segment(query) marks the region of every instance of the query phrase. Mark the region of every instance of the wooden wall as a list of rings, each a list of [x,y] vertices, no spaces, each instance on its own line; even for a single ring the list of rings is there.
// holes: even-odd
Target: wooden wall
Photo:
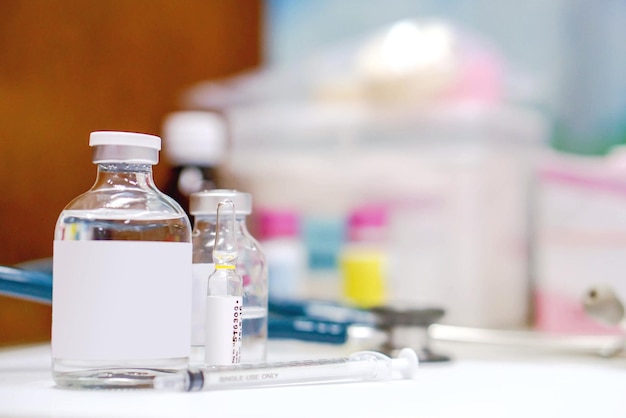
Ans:
[[[178,109],[178,98],[181,91],[199,81],[218,78],[252,68],[261,63],[262,0],[106,0],[1,0],[0,5],[0,264],[9,265],[52,255],[53,229],[58,215],[67,202],[90,187],[96,174],[87,140],[93,130],[122,130],[160,134],[161,118],[168,112]],[[50,324],[50,307],[0,296],[0,345],[49,340]],[[156,185],[163,185],[168,172],[167,161],[162,161],[155,169]]]

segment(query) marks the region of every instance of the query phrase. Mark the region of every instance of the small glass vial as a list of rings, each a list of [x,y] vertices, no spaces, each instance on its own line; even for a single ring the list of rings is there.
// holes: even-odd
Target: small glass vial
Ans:
[[[234,203],[236,214],[236,228],[238,248],[237,272],[243,277],[243,338],[241,350],[241,361],[245,363],[266,362],[268,299],[268,273],[265,255],[259,243],[247,230],[246,217],[252,213],[252,196],[248,193],[225,189],[216,189],[192,194],[190,198],[190,212],[194,216],[193,243],[192,340],[192,364],[201,360],[200,353],[204,353],[204,320],[206,287],[207,279],[214,269],[213,254],[216,230],[217,204],[224,200],[230,200]]]
[[[195,110],[186,110],[169,113],[164,119],[162,129],[165,156],[173,168],[169,180],[164,189],[167,194],[181,204],[184,210],[189,214],[189,198],[191,193],[219,188],[220,182],[221,167],[227,154],[227,142],[226,123],[223,117],[214,112]]]
[[[53,275],[52,367],[54,380],[61,387],[115,388],[148,386],[155,375],[188,367],[190,330],[191,268],[191,228],[189,220],[180,205],[157,189],[153,181],[152,166],[157,163],[161,140],[156,136],[135,133],[102,131],[90,133],[90,144],[93,148],[93,162],[98,165],[96,181],[91,189],[72,200],[62,211],[57,221],[54,238]]]
[[[386,302],[387,255],[387,210],[386,206],[377,204],[370,204],[355,208],[348,217],[348,239],[340,254],[340,270],[343,276],[343,294],[345,301],[354,306],[365,309],[380,306]]]
[[[271,298],[284,299],[305,298],[305,283],[308,265],[308,254],[300,233],[300,218],[297,211],[286,208],[266,208],[259,211],[257,218],[257,228],[259,240],[262,246],[267,259],[268,269],[269,294]]]
[[[216,234],[213,255],[215,270],[208,278],[206,304],[205,339],[205,364],[211,366],[237,364],[241,361],[243,300],[243,280],[236,270],[238,250],[235,215],[235,209],[232,201],[226,200],[217,204]]]

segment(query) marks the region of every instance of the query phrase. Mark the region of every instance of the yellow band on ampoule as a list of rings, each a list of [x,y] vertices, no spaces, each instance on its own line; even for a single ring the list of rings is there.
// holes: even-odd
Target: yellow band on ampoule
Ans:
[[[235,266],[229,265],[216,265],[215,268],[218,269],[235,269]]]

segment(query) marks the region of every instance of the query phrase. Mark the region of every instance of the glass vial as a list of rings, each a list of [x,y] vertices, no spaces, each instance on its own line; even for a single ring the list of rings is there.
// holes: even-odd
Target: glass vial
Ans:
[[[386,290],[387,286],[387,260],[388,256],[387,245],[387,206],[380,204],[368,204],[355,208],[348,217],[347,224],[348,238],[339,256],[340,265],[343,281],[343,296],[347,303],[360,308],[366,309],[383,305],[387,300]]]
[[[269,294],[271,298],[284,299],[304,298],[306,291],[305,287],[308,267],[308,253],[300,234],[300,217],[297,211],[286,208],[265,208],[259,211],[256,222],[259,240],[263,248],[267,261],[268,269]]]
[[[90,133],[90,145],[93,149],[93,161],[97,166],[97,177],[91,189],[72,200],[61,212],[54,232],[52,355],[53,378],[59,386],[94,388],[139,387],[150,382],[155,375],[188,367],[190,331],[191,265],[191,226],[188,218],[178,203],[158,190],[153,181],[152,166],[157,163],[161,140],[156,136],[135,133],[102,131]]]
[[[243,299],[243,280],[236,270],[236,266],[238,255],[238,248],[236,230],[235,209],[232,201],[225,200],[217,204],[216,234],[213,255],[215,270],[208,278],[206,303],[205,340],[205,365],[227,365],[240,363],[241,359]]]
[[[243,338],[241,350],[241,361],[247,363],[266,362],[268,297],[268,274],[265,256],[258,242],[248,231],[246,221],[252,210],[252,195],[235,190],[217,189],[192,194],[190,198],[190,212],[194,216],[193,245],[192,336],[192,363],[203,361],[200,353],[204,353],[204,342],[205,300],[207,279],[214,269],[213,254],[216,230],[217,206],[219,202],[228,199],[234,203],[236,214],[236,232],[238,247],[237,271],[243,277]]]
[[[168,182],[164,190],[171,197],[181,204],[184,210],[189,214],[189,198],[192,193],[219,188],[221,182],[220,173],[227,151],[227,142],[226,123],[222,116],[214,112],[195,110],[186,110],[169,113],[164,119],[162,126],[165,156],[173,168]]]

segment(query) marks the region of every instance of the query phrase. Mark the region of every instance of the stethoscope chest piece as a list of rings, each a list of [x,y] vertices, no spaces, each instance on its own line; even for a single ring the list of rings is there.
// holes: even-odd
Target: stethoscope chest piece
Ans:
[[[376,315],[377,321],[377,328],[386,333],[387,338],[382,348],[383,352],[389,355],[394,355],[404,347],[410,347],[414,348],[418,356],[420,362],[440,362],[449,361],[450,357],[446,355],[434,352],[430,346],[430,340],[428,330],[429,326],[440,320],[444,316],[445,312],[442,308],[418,308],[396,304],[392,306],[384,306],[372,308],[371,311]]]

